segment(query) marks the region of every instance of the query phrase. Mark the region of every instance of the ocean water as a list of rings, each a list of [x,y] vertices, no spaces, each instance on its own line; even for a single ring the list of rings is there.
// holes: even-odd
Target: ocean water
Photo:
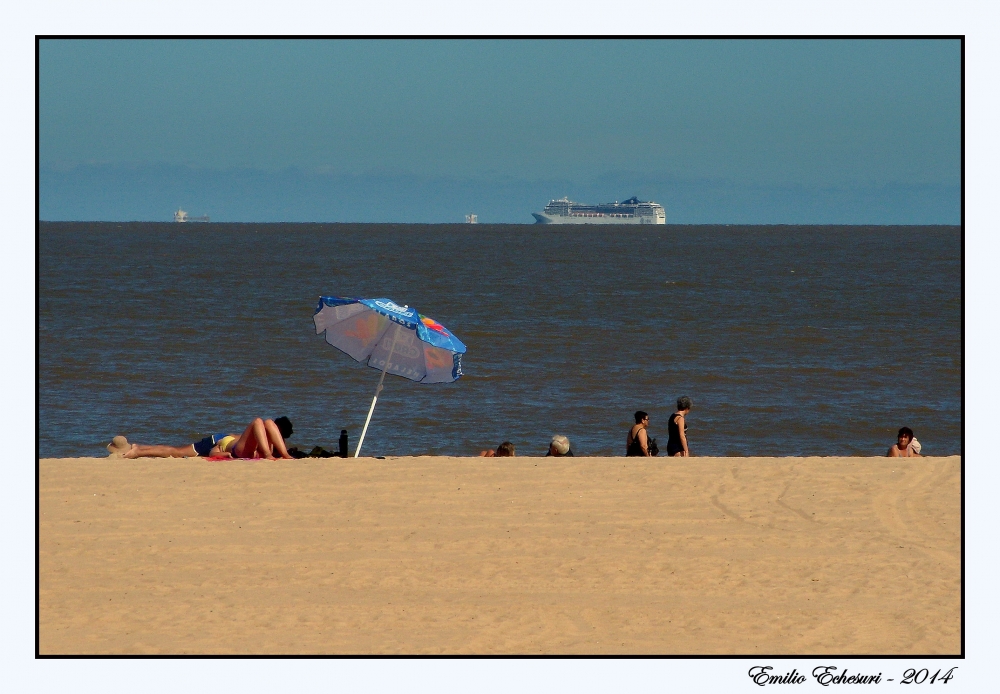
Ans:
[[[693,454],[726,456],[883,455],[901,426],[910,426],[930,456],[962,453],[962,233],[959,227],[693,226],[563,227],[525,225],[41,223],[38,238],[38,453],[41,457],[102,455],[111,436],[124,433],[132,442],[183,444],[217,431],[239,432],[254,416],[290,416],[296,429],[288,444],[335,450],[341,428],[349,431],[352,455],[380,373],[327,345],[311,321],[319,295],[387,297],[439,320],[467,344],[463,378],[452,384],[423,385],[388,375],[362,450],[367,455],[471,455],[509,439],[521,455],[544,455],[551,435],[566,434],[576,455],[622,455],[634,410],[651,413],[650,433],[665,447],[667,420],[679,395],[693,398],[688,438]]]

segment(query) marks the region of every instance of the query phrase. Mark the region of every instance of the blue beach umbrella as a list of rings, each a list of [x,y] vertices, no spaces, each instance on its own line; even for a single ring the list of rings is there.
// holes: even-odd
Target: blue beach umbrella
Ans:
[[[382,371],[354,457],[358,458],[386,372],[421,383],[442,383],[454,381],[461,377],[461,357],[466,351],[466,346],[441,324],[407,306],[401,306],[386,298],[371,299],[339,297],[320,297],[314,316],[317,334],[326,333],[326,341],[357,360]]]

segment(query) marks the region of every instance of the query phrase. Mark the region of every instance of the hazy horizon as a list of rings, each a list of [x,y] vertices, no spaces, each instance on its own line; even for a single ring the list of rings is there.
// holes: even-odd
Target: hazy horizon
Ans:
[[[44,39],[39,42],[39,217],[54,221],[167,221],[178,208],[219,221],[459,222],[472,212],[484,223],[527,223],[549,200],[564,197],[591,204],[637,197],[664,205],[668,223],[803,224],[958,224],[961,220],[961,43],[955,39],[507,40],[206,40]]]

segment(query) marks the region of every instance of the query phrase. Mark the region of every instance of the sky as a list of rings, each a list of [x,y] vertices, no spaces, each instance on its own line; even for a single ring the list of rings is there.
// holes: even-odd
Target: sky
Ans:
[[[467,212],[478,212],[481,221],[532,222],[530,213],[563,194],[590,204],[638,195],[664,204],[670,223],[959,223],[960,215],[961,115],[961,44],[956,40],[342,40],[58,40],[39,41],[39,156],[42,219],[167,219],[177,204],[220,221],[460,221]]]

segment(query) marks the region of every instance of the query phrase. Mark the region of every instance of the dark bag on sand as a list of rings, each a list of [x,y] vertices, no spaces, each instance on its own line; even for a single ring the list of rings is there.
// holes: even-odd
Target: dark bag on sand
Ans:
[[[657,456],[659,451],[657,444],[656,438],[650,438],[647,447],[649,452],[651,456]]]
[[[305,452],[295,447],[290,447],[287,449],[290,455],[295,459],[310,458],[325,458],[334,457],[336,455],[319,446],[315,446],[311,451]]]

